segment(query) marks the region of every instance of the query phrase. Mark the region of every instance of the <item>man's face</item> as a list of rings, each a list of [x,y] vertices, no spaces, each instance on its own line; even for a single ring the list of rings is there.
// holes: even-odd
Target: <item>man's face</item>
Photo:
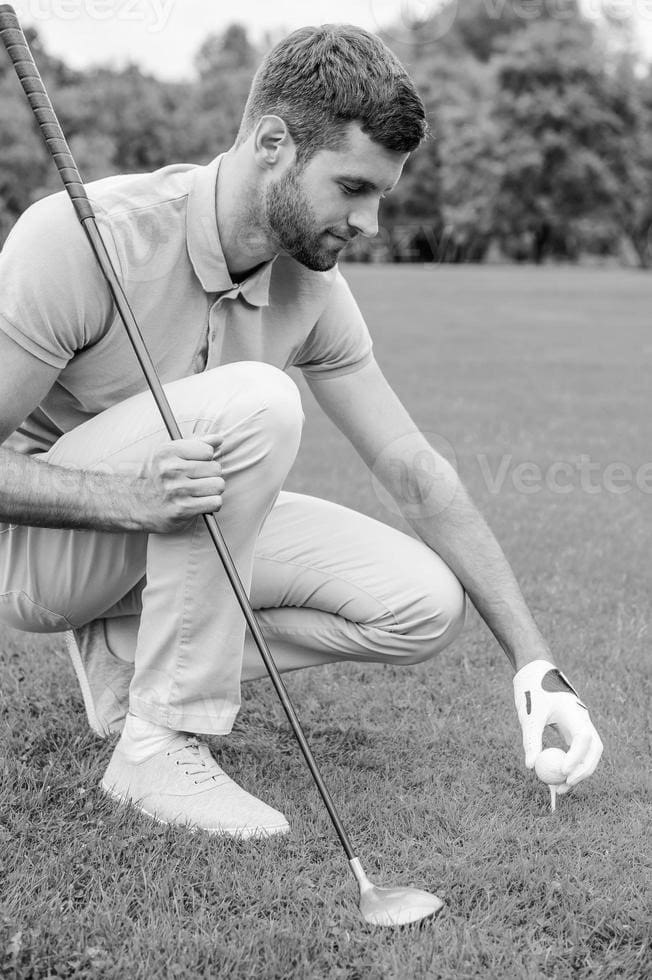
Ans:
[[[378,231],[378,211],[380,200],[396,185],[408,155],[387,150],[367,137],[356,124],[349,124],[348,143],[344,149],[318,151],[302,169],[293,165],[267,187],[265,198],[265,213],[270,234],[278,248],[311,270],[324,271],[334,267],[345,245],[359,235],[372,238]]]

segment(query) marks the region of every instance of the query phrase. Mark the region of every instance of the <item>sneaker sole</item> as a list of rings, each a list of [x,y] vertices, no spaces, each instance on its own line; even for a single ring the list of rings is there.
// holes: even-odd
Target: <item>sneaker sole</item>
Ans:
[[[69,631],[64,634],[68,651],[81,691],[88,722],[92,730],[102,739],[106,739],[109,733],[101,725],[95,710],[94,701],[82,659],[73,633]]]
[[[220,826],[216,828],[207,828],[196,825],[182,823],[164,819],[149,811],[129,798],[122,795],[100,782],[100,787],[104,794],[119,804],[133,809],[146,816],[157,824],[165,826],[176,826],[189,832],[194,833],[202,831],[212,836],[227,836],[240,840],[246,840],[254,838],[263,839],[276,835],[289,833],[290,827],[287,822],[276,827],[268,828],[257,827],[230,829]]]

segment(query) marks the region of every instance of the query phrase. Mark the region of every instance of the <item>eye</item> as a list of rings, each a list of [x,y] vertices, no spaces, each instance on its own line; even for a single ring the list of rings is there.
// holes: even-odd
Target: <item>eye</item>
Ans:
[[[359,187],[354,187],[340,182],[340,187],[344,194],[349,195],[353,195],[359,193]]]

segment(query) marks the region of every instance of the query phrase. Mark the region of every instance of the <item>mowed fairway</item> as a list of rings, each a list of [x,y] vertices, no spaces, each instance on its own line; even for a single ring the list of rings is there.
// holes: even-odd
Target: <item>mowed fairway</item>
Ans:
[[[605,741],[605,758],[594,778],[559,800],[557,814],[549,814],[547,790],[524,768],[508,663],[486,628],[471,611],[466,632],[436,661],[411,668],[340,665],[288,677],[289,688],[369,876],[386,883],[413,883],[437,892],[447,904],[439,918],[397,931],[373,929],[359,919],[355,884],[268,681],[247,686],[233,737],[214,743],[226,769],[244,785],[287,813],[293,832],[283,841],[236,843],[150,825],[104,800],[97,787],[112,748],[89,733],[77,687],[60,638],[0,633],[2,788],[0,792],[0,975],[10,977],[209,978],[517,978],[642,978],[652,975],[650,816],[652,549],[651,276],[633,271],[577,269],[349,267],[345,270],[373,332],[378,359],[420,426],[454,453],[460,473],[500,539],[553,651],[578,686]],[[377,493],[365,468],[305,393],[305,440],[288,488],[324,496],[405,527]]]

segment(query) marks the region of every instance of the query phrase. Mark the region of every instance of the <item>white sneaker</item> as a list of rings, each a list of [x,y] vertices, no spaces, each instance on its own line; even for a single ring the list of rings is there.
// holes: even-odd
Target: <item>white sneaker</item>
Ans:
[[[284,816],[238,786],[215,762],[207,745],[190,734],[171,734],[167,747],[141,762],[131,762],[118,743],[100,785],[107,794],[123,802],[129,802],[143,813],[164,824],[176,824],[218,835],[228,835],[242,839],[253,837],[259,838],[289,832],[289,824]]]
[[[65,634],[66,645],[80,686],[89,725],[101,739],[121,731],[128,708],[128,693],[135,666],[114,655],[107,645],[104,620],[97,620]]]

